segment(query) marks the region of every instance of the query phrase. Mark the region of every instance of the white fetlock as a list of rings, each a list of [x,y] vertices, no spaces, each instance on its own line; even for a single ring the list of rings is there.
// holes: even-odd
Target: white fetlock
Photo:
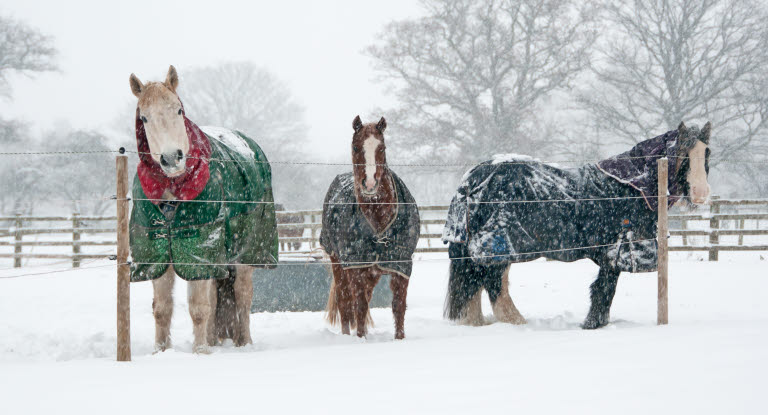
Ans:
[[[211,348],[206,344],[203,344],[199,345],[195,345],[193,348],[193,352],[196,354],[211,354]]]

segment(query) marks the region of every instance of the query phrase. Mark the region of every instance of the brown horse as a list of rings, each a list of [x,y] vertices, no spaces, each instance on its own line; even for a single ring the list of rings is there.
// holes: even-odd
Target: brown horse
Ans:
[[[328,320],[333,324],[340,319],[342,334],[350,334],[350,327],[356,327],[358,337],[365,337],[370,322],[369,305],[373,290],[382,275],[391,274],[392,306],[395,325],[395,339],[403,339],[407,292],[412,265],[411,258],[418,241],[420,224],[416,204],[404,184],[387,166],[383,132],[386,128],[386,120],[382,117],[379,122],[363,125],[358,115],[353,122],[352,156],[353,172],[337,176],[328,191],[323,208],[323,226],[319,242],[330,256],[333,276],[327,308]]]

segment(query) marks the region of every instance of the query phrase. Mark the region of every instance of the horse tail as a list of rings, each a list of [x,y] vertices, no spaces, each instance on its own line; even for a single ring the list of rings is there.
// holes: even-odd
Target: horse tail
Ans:
[[[329,295],[326,307],[326,319],[330,325],[335,326],[339,320],[339,306],[336,300],[336,288],[335,278],[332,278],[330,286]]]
[[[475,263],[470,257],[466,244],[453,242],[449,244],[450,267],[448,287],[444,307],[444,317],[451,320],[456,321],[464,318],[467,314],[467,309],[471,301],[484,287],[485,267]]]
[[[342,278],[343,272],[340,264],[338,264],[338,259],[332,258],[332,272],[334,276],[331,280],[329,295],[326,306],[326,319],[330,325],[334,326],[338,323],[340,323],[340,306],[336,299],[336,290],[343,288],[337,287],[335,274]],[[366,319],[364,323],[366,328],[375,326],[369,308]],[[356,329],[357,323],[356,319],[354,317],[350,322],[350,329]],[[371,301],[369,297],[367,301]]]
[[[234,284],[236,277],[236,271],[234,267],[228,267],[228,277],[216,280],[217,300],[215,312],[215,333],[219,339],[234,338],[237,315]]]

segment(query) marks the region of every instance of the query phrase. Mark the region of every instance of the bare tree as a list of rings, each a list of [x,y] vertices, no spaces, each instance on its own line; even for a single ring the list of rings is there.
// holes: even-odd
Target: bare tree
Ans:
[[[56,70],[55,59],[57,52],[53,45],[53,41],[51,37],[45,35],[24,23],[5,16],[0,16],[0,97],[11,98],[11,88],[8,78],[9,73],[14,72],[27,75],[37,72]]]
[[[43,160],[45,177],[43,183],[45,194],[56,200],[70,200],[70,211],[91,215],[102,215],[114,206],[114,202],[108,198],[114,194],[115,183],[114,178],[114,155],[107,153],[102,154],[94,153],[92,154],[73,154],[68,157],[56,157]],[[94,132],[82,130],[73,130],[67,131],[55,130],[47,134],[42,141],[46,143],[53,143],[70,151],[101,151],[114,150],[105,144],[104,136]]]
[[[546,98],[554,91],[569,88],[574,79],[588,64],[590,47],[595,39],[590,10],[573,6],[573,2],[562,0],[424,0],[427,17],[388,24],[381,35],[382,41],[366,49],[383,80],[392,82],[400,106],[385,113],[391,118],[392,134],[398,137],[401,150],[405,149],[416,158],[438,157],[442,160],[476,161],[485,159],[494,151],[536,152],[538,144],[537,112]]]
[[[270,72],[250,62],[233,62],[211,67],[206,67],[181,71],[180,96],[190,118],[200,125],[213,125],[239,130],[255,140],[262,148],[270,161],[295,161],[304,159],[301,149],[306,140],[307,127],[304,120],[304,109],[296,100],[286,85]],[[276,200],[290,208],[307,207],[307,193],[311,193],[315,188],[312,183],[316,176],[309,166],[299,165],[272,164],[273,186]],[[322,194],[314,198],[322,201]]]
[[[605,9],[607,18],[606,35],[598,46],[600,60],[594,65],[594,81],[582,92],[581,100],[594,118],[600,121],[606,137],[632,144],[677,126],[681,120],[712,121],[715,128],[713,147],[717,148],[718,158],[730,158],[747,149],[755,140],[765,136],[768,125],[768,101],[759,85],[765,85],[768,74],[768,53],[765,22],[766,10],[764,3],[748,0],[636,0],[631,2],[611,1]]]
[[[270,72],[250,62],[233,62],[216,66],[185,70],[181,71],[180,95],[190,117],[201,125],[213,125],[237,129],[256,139],[269,154],[291,157],[290,151],[295,151],[291,143],[300,143],[306,139],[306,126],[304,122],[304,108],[298,104],[286,85]]]

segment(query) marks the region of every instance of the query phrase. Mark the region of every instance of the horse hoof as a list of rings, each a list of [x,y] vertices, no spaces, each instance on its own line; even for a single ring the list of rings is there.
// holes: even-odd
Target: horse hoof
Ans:
[[[163,352],[170,348],[171,348],[171,346],[170,342],[166,343],[156,343],[154,347],[154,351],[153,354],[155,354]]]
[[[395,340],[403,340],[405,337],[404,332],[397,332],[395,335]]]
[[[205,354],[203,355],[211,354],[211,350],[209,346],[207,344],[205,345],[195,345],[193,348],[193,352],[196,354]]]
[[[235,347],[240,347],[252,344],[252,341],[249,336],[248,338],[242,338],[238,339],[235,341],[234,342]]]
[[[608,323],[609,319],[606,315],[601,317],[587,317],[587,318],[582,325],[582,329],[592,330],[600,328],[606,326]]]

